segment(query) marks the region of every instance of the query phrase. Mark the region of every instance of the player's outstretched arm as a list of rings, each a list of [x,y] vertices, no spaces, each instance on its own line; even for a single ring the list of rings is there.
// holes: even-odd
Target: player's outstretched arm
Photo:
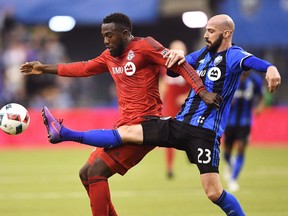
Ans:
[[[258,58],[254,56],[250,56],[252,57],[247,58],[243,61],[243,65],[244,67],[249,69],[253,69],[260,72],[265,72],[266,74],[266,80],[268,84],[268,91],[271,93],[275,92],[281,83],[281,78],[280,73],[279,73],[277,68],[271,64],[271,63],[259,58]]]
[[[30,62],[27,62],[20,66],[20,72],[25,75],[38,75],[46,73],[53,74],[58,74],[58,67],[57,65],[49,64],[43,64],[38,61],[34,61]]]

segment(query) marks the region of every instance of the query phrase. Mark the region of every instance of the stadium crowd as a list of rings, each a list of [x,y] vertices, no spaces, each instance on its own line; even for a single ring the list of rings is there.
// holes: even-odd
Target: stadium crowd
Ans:
[[[42,62],[51,64],[59,62],[70,62],[65,46],[60,39],[60,34],[51,31],[48,27],[43,25],[29,26],[19,23],[13,18],[13,14],[6,10],[0,10],[0,87],[0,104],[10,103],[11,101],[22,104],[30,108],[38,108],[48,104],[50,107],[65,108],[74,106],[97,105],[115,105],[115,90],[113,85],[109,86],[108,96],[106,101],[98,101],[98,104],[91,104],[96,99],[89,96],[91,95],[79,94],[79,92],[86,92],[89,88],[91,91],[91,82],[89,79],[79,80],[75,80],[58,77],[46,77],[36,79],[32,76],[26,77],[19,73],[19,69],[20,65],[27,61],[31,61],[36,59]]]

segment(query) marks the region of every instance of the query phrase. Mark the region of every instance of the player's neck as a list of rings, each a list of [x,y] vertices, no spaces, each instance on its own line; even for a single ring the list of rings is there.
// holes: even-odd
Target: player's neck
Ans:
[[[232,46],[232,43],[230,42],[225,43],[225,42],[221,44],[221,46],[217,49],[217,53],[224,51],[228,49]]]
[[[130,42],[134,39],[134,36],[133,35],[129,35],[131,36],[127,38],[125,45],[125,49],[129,46]]]

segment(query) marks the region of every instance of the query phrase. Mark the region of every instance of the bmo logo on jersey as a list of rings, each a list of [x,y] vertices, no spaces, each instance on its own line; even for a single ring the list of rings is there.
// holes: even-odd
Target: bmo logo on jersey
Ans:
[[[221,70],[217,67],[213,67],[209,69],[207,74],[208,78],[212,81],[216,81],[220,79],[221,75]]]
[[[124,67],[124,71],[127,76],[132,76],[136,71],[136,67],[134,63],[132,62],[127,62],[125,66]]]

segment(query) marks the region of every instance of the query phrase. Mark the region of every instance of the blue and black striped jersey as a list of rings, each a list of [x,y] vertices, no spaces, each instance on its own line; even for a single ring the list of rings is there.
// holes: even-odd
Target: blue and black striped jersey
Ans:
[[[229,116],[227,123],[227,126],[241,126],[239,127],[247,126],[251,126],[252,120],[252,113],[254,105],[259,102],[263,96],[264,89],[263,86],[263,81],[262,77],[254,72],[251,72],[246,78],[242,79],[241,78],[240,84],[235,93],[233,97],[230,111]]]
[[[221,137],[226,126],[232,99],[239,83],[240,77],[244,69],[242,64],[243,60],[253,55],[246,52],[240,47],[234,45],[224,51],[217,53],[208,52],[206,47],[190,54],[186,56],[186,61],[197,71],[208,91],[217,93],[222,96],[223,100],[218,110],[208,107],[192,89],[176,118],[177,120],[199,127],[206,128],[212,130],[216,133],[217,137]]]

